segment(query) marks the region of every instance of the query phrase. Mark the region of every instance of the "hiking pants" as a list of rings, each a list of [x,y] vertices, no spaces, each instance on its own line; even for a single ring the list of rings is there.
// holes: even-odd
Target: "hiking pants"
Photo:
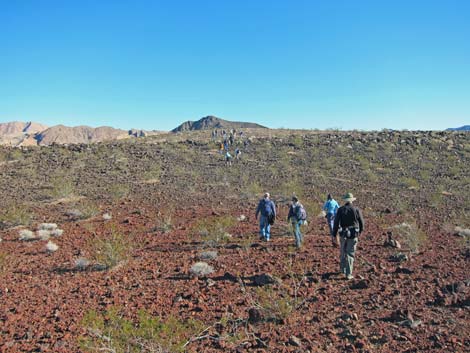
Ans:
[[[335,215],[332,213],[328,213],[327,216],[327,222],[329,227],[330,235],[333,236],[334,221]]]
[[[341,236],[340,239],[340,271],[346,275],[352,275],[355,257],[356,247],[357,249],[358,238],[349,239],[345,237]]]
[[[266,240],[269,240],[270,238],[270,227],[271,227],[268,221],[268,217],[266,216],[260,215],[260,237]]]
[[[303,236],[300,230],[300,226],[301,226],[303,222],[302,220],[298,220],[300,221],[292,222],[292,227],[294,234],[295,240],[295,244],[299,249],[303,241]]]

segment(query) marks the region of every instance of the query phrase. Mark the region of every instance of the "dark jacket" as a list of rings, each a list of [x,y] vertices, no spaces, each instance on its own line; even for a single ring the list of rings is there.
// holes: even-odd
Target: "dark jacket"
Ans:
[[[297,222],[302,219],[301,218],[300,209],[301,205],[298,201],[297,203],[294,203],[290,206],[287,221],[292,220],[292,222]]]
[[[339,208],[335,217],[333,232],[334,237],[337,233],[340,226],[344,229],[350,227],[358,228],[361,234],[364,228],[364,223],[362,215],[360,210],[352,205],[351,203],[346,203],[345,205]]]
[[[275,218],[276,216],[276,208],[274,203],[272,200],[263,198],[259,202],[258,206],[256,210],[256,217],[258,217],[258,214],[261,213],[261,215],[266,217],[271,214],[273,214]]]

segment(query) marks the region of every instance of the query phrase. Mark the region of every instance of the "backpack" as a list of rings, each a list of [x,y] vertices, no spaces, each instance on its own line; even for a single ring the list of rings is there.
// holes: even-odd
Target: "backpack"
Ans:
[[[300,203],[298,213],[296,213],[300,216],[300,220],[304,221],[307,220],[307,213],[303,205],[301,204]]]
[[[273,212],[272,205],[271,206],[272,201],[268,200],[264,200],[264,206],[263,204],[262,214],[265,216],[269,216],[274,213]]]

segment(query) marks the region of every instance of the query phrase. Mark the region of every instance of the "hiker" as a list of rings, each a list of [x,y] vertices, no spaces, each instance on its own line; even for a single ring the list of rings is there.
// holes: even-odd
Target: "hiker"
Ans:
[[[227,150],[225,154],[225,162],[227,166],[231,166],[232,162],[232,158],[233,158],[231,154],[230,154],[228,150]]]
[[[228,152],[229,148],[229,146],[227,140],[224,140],[224,150]]]
[[[306,222],[306,213],[304,208],[302,204],[301,204],[296,196],[292,196],[292,203],[290,207],[287,219],[287,222],[291,221],[293,231],[295,239],[295,244],[297,248],[300,248],[303,242],[303,236],[300,230],[300,226]]]
[[[224,148],[224,144],[222,143],[221,142],[219,150],[220,154],[223,154]]]
[[[236,148],[235,151],[235,158],[238,160],[240,157],[241,152],[239,148]]]
[[[342,198],[346,203],[338,209],[335,218],[333,232],[333,236],[336,236],[340,227],[341,227],[340,236],[340,270],[346,277],[349,280],[354,278],[352,274],[358,240],[358,236],[363,232],[364,226],[363,218],[360,210],[352,205],[352,202],[356,200],[352,193],[347,193]]]
[[[260,214],[259,224],[260,226],[260,240],[270,241],[270,228],[273,223],[276,216],[276,209],[275,204],[270,198],[270,194],[266,192],[263,197],[259,202],[258,206],[257,206],[255,218],[258,219],[258,215]]]
[[[325,210],[328,225],[331,238],[333,247],[337,247],[339,245],[338,242],[337,238],[333,236],[334,221],[335,215],[337,211],[339,208],[337,201],[332,198],[331,194],[327,194],[327,199],[323,207],[324,212]]]

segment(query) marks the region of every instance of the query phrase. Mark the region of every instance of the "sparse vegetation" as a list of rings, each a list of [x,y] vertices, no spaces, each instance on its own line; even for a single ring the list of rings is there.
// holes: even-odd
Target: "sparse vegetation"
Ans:
[[[15,204],[6,207],[0,215],[0,222],[10,227],[18,226],[21,225],[25,226],[29,226],[32,220],[32,213],[29,209],[21,205]]]
[[[228,216],[215,216],[203,219],[198,222],[195,227],[195,231],[200,235],[202,239],[207,245],[211,246],[215,246],[221,242],[226,242],[233,237],[228,233],[228,229],[233,226],[236,222],[235,218]]]
[[[139,353],[141,352],[154,353],[159,352],[164,353],[185,352],[185,345],[190,339],[193,336],[202,330],[203,326],[201,322],[193,319],[183,321],[171,316],[163,320],[161,318],[152,316],[144,311],[139,311],[137,321],[134,322],[122,316],[117,308],[113,308],[102,314],[90,310],[84,317],[82,321],[82,325],[87,331],[87,335],[80,338],[80,346],[84,351],[93,352]]]
[[[390,229],[395,233],[397,233],[401,240],[406,245],[408,250],[412,253],[417,253],[420,249],[425,243],[427,239],[426,235],[416,224],[412,222],[408,223],[404,222],[405,223],[397,224]]]
[[[214,271],[213,267],[209,265],[205,262],[196,262],[195,264],[191,266],[190,270],[190,274],[196,277],[204,277],[214,272]]]
[[[109,234],[101,236],[95,236],[91,241],[90,246],[92,250],[92,259],[97,263],[104,266],[108,269],[114,267],[120,263],[127,261],[129,259],[132,248],[130,240],[121,233],[113,229]]]
[[[23,229],[19,231],[19,240],[26,241],[31,241],[37,239],[36,235],[31,230]]]

